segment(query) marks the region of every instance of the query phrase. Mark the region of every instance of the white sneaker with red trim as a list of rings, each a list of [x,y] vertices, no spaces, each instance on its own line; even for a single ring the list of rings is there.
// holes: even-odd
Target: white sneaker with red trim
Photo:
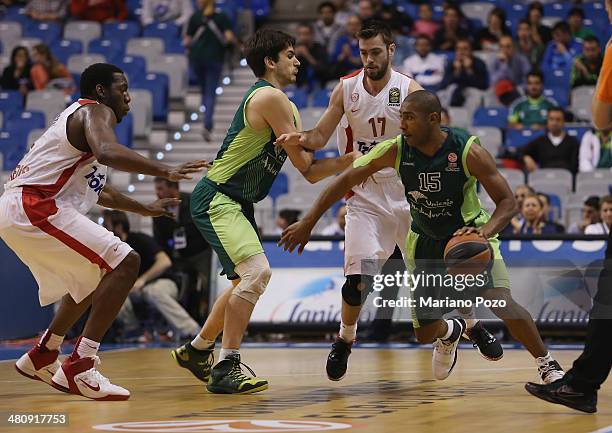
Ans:
[[[24,376],[34,380],[39,380],[51,385],[52,376],[60,369],[61,365],[58,359],[59,354],[58,350],[53,350],[43,349],[39,344],[19,358],[15,364],[15,367],[18,372]]]

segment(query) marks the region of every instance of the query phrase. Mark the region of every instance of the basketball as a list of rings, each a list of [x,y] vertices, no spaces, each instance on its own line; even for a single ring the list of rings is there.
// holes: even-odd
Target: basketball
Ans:
[[[492,251],[489,243],[486,239],[475,233],[452,237],[448,242],[445,248],[444,255],[444,260],[447,267],[447,272],[451,274],[478,274],[483,272],[489,265],[492,259]]]

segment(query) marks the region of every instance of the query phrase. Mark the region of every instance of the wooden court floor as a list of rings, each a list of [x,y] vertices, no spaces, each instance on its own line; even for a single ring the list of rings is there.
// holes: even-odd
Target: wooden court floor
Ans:
[[[98,432],[101,425],[117,424],[103,428],[109,431],[156,432],[264,432],[309,431],[353,431],[367,433],[431,432],[458,433],[492,432],[533,433],[574,433],[612,430],[612,380],[599,393],[599,412],[593,416],[537,400],[526,393],[523,386],[526,381],[538,379],[533,361],[526,351],[507,350],[503,359],[497,362],[487,362],[472,348],[461,348],[457,368],[445,382],[434,381],[431,374],[431,351],[416,349],[353,349],[348,374],[341,382],[329,382],[324,372],[327,349],[243,349],[243,358],[259,375],[270,379],[270,389],[262,393],[242,396],[214,395],[206,392],[203,385],[175,365],[167,349],[141,349],[101,354],[102,364],[99,369],[115,382],[131,390],[131,399],[125,402],[96,402],[58,392],[43,383],[27,380],[16,373],[12,361],[0,363],[0,412],[67,412],[69,417],[68,427],[0,427],[1,432]],[[555,355],[566,369],[577,355],[578,351],[555,351]],[[284,423],[270,422],[281,419]]]

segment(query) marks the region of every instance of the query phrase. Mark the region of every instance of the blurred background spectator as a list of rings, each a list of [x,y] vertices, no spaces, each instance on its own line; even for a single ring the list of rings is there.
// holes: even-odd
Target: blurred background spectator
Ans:
[[[335,216],[335,220],[321,231],[321,235],[328,236],[339,236],[344,235],[345,231],[346,220],[346,216],[347,210],[346,205],[342,205],[337,211]]]
[[[283,231],[292,224],[298,221],[301,213],[301,211],[293,209],[281,209],[278,214],[276,221],[276,227],[273,234],[281,235]]]
[[[356,14],[348,18],[346,26],[346,32],[337,39],[335,48],[331,58],[333,63],[335,63],[335,70],[333,75],[336,79],[362,67],[358,43],[356,36],[362,25],[361,20]]]
[[[535,196],[535,191],[528,185],[524,184],[516,187],[514,196],[517,203],[517,207],[519,211],[517,215],[513,217],[510,224],[501,232],[505,234],[510,234],[519,232],[522,226],[524,221],[523,210],[523,204],[525,199],[529,196]]]
[[[328,53],[324,46],[315,41],[313,27],[308,23],[303,23],[298,26],[297,33],[295,52],[300,64],[296,80],[296,86],[301,87],[306,86],[310,89],[314,88],[315,83],[323,87],[329,75]]]
[[[601,221],[600,216],[600,200],[598,196],[589,196],[584,202],[581,211],[581,219],[572,223],[568,230],[568,234],[584,234],[587,227],[598,223]]]
[[[454,49],[459,38],[460,37],[467,37],[469,34],[469,29],[463,20],[463,15],[460,9],[456,6],[450,3],[444,10],[443,18],[441,27],[437,31],[434,36],[433,45],[436,50],[441,50],[450,51]]]
[[[552,224],[546,221],[543,217],[543,205],[539,197],[534,194],[529,194],[522,202],[521,213],[523,217],[522,222],[519,227],[513,230],[513,234],[531,234],[535,235],[542,234],[552,234],[557,233],[557,228]]]
[[[475,50],[482,50],[497,51],[499,47],[499,41],[502,36],[511,36],[510,30],[506,24],[506,14],[504,10],[499,7],[495,7],[489,14],[487,20],[487,26],[482,28],[477,32],[475,40]]]
[[[605,235],[609,234],[612,227],[612,195],[608,195],[600,199],[600,221],[587,226],[585,230],[585,234],[598,235]]]
[[[535,1],[530,3],[528,7],[527,20],[531,29],[531,36],[537,45],[546,45],[552,38],[551,28],[541,23],[544,15],[544,7],[539,1]]]
[[[335,19],[336,23],[340,25],[344,29],[348,21],[349,17],[353,15],[357,12],[357,8],[353,4],[352,0],[335,0],[334,3],[336,7],[336,12]]]
[[[551,200],[549,195],[545,193],[541,192],[537,192],[536,195],[540,201],[542,208],[542,214],[541,219],[545,224],[554,228],[554,233],[560,233],[560,234],[565,232],[565,227],[561,224],[556,221],[556,217],[552,208],[551,207]]]
[[[471,40],[461,36],[456,42],[454,60],[447,65],[442,83],[440,85],[440,89],[446,89],[445,97],[440,97],[453,106],[463,106],[466,98],[465,91],[468,88],[473,88],[481,90],[486,90],[489,82],[487,67],[483,61],[473,55]]]
[[[499,40],[499,50],[491,68],[491,83],[494,88],[498,100],[504,105],[509,105],[516,99],[521,96],[521,92],[528,74],[531,68],[529,61],[523,54],[517,52],[515,48],[514,42],[511,37],[507,35],[502,35]]]
[[[336,13],[336,7],[333,2],[327,1],[319,4],[318,9],[318,19],[314,25],[314,37],[316,41],[324,47],[329,55],[331,55],[336,45],[336,41],[344,31],[344,27],[335,21]]]
[[[528,20],[524,19],[519,22],[517,30],[517,44],[518,52],[524,55],[529,61],[533,69],[536,69],[540,67],[540,63],[546,46],[541,41],[541,39],[534,38],[534,32]]]
[[[357,14],[361,20],[363,26],[367,25],[370,21],[375,20],[379,20],[381,19],[378,8],[378,4],[375,5],[372,0],[359,0],[357,10]]]
[[[50,87],[64,90],[66,94],[71,94],[75,90],[72,76],[65,65],[59,62],[52,54],[48,46],[44,44],[37,44],[32,49],[32,59],[33,65],[30,72],[32,84],[35,90],[42,90]]]
[[[584,134],[580,143],[579,158],[579,172],[590,172],[597,169],[608,169],[612,168],[612,135],[610,130],[600,131],[602,130],[591,129]]]
[[[581,54],[573,59],[570,83],[572,88],[582,86],[595,86],[603,61],[603,56],[598,39],[594,35],[589,35],[584,38]]]
[[[544,52],[541,66],[542,70],[551,70],[569,68],[572,64],[572,59],[581,52],[581,44],[572,38],[569,26],[566,22],[560,21],[553,28],[552,34],[554,39],[548,43]]]
[[[97,21],[103,23],[122,21],[126,20],[128,16],[128,11],[125,0],[71,0],[70,11],[72,17],[77,19],[84,20]]]
[[[583,22],[584,24],[585,15],[583,9],[577,7],[573,7],[568,13],[567,20],[570,30],[571,36],[579,42],[583,42],[587,37],[594,37],[595,34],[590,28],[584,27]]]
[[[422,34],[417,37],[414,44],[416,53],[405,59],[402,65],[402,71],[406,74],[413,77],[420,84],[428,90],[433,91],[437,90],[438,86],[443,80],[445,69],[445,60],[443,56],[431,52],[431,39],[426,35]]]
[[[161,22],[172,22],[182,28],[189,20],[193,13],[193,6],[191,0],[143,0],[142,5],[141,22],[143,26]]]
[[[30,0],[27,4],[25,11],[30,18],[40,21],[61,21],[65,19],[67,15],[69,3],[69,0]]]
[[[17,46],[12,50],[10,64],[4,68],[0,82],[0,87],[4,90],[18,90],[21,94],[25,96],[31,88],[31,82],[30,78],[31,64],[28,51],[24,46]]]
[[[415,21],[412,32],[412,36],[426,35],[431,41],[435,38],[436,34],[440,27],[440,23],[433,19],[433,11],[431,5],[425,3],[419,4],[418,20]]]
[[[528,72],[526,83],[527,95],[514,101],[509,110],[508,127],[516,129],[530,128],[533,129],[543,129],[546,125],[548,111],[557,105],[555,101],[544,96],[543,93],[543,76],[541,72],[535,71]]]

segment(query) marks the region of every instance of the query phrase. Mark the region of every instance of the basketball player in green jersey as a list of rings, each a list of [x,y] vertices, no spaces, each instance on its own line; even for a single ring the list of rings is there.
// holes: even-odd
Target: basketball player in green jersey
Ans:
[[[271,271],[259,238],[252,205],[266,197],[284,162],[288,158],[307,180],[314,182],[344,170],[360,155],[356,152],[339,157],[315,161],[312,153],[297,145],[275,145],[276,136],[301,130],[301,121],[296,107],[280,89],[295,82],[299,64],[294,51],[295,38],[281,31],[264,29],[257,32],[245,45],[245,58],[258,80],[247,92],[235,115],[222,145],[206,176],[198,183],[191,197],[191,211],[194,222],[217,254],[223,267],[223,273],[235,283],[216,302],[201,332],[192,342],[171,352],[180,366],[188,369],[197,377],[207,383],[207,389],[213,393],[252,393],[267,389],[269,383],[264,379],[245,375],[241,370],[239,348],[255,304],[264,291],[271,276]],[[219,363],[211,370],[214,341],[223,330],[222,345]]]
[[[285,230],[279,243],[291,252],[299,246],[298,253],[302,252],[316,221],[347,191],[384,167],[394,167],[400,176],[411,208],[412,224],[406,242],[407,266],[417,270],[440,272],[440,265],[432,265],[435,261],[442,262],[446,243],[451,237],[469,233],[477,233],[488,240],[494,253],[494,263],[489,273],[488,283],[480,288],[478,295],[491,300],[505,301],[505,306],[490,309],[504,321],[513,336],[522,343],[535,358],[542,382],[550,383],[562,377],[563,370],[547,351],[528,312],[513,300],[510,293],[508,275],[500,253],[497,233],[506,226],[518,210],[512,191],[497,169],[493,157],[480,145],[478,137],[469,135],[464,131],[440,126],[441,105],[437,97],[431,92],[420,90],[407,95],[400,109],[402,135],[378,144],[370,153],[357,159],[351,168],[335,179],[324,189],[312,208],[302,219]],[[449,376],[456,362],[458,344],[465,327],[465,321],[459,317],[443,320],[442,314],[449,311],[433,311],[427,306],[421,306],[419,300],[431,296],[442,298],[443,288],[418,286],[415,290],[416,308],[411,312],[417,340],[422,343],[434,343],[432,366],[435,379],[442,380]],[[491,217],[481,208],[476,189],[476,182],[480,182],[497,206]]]

